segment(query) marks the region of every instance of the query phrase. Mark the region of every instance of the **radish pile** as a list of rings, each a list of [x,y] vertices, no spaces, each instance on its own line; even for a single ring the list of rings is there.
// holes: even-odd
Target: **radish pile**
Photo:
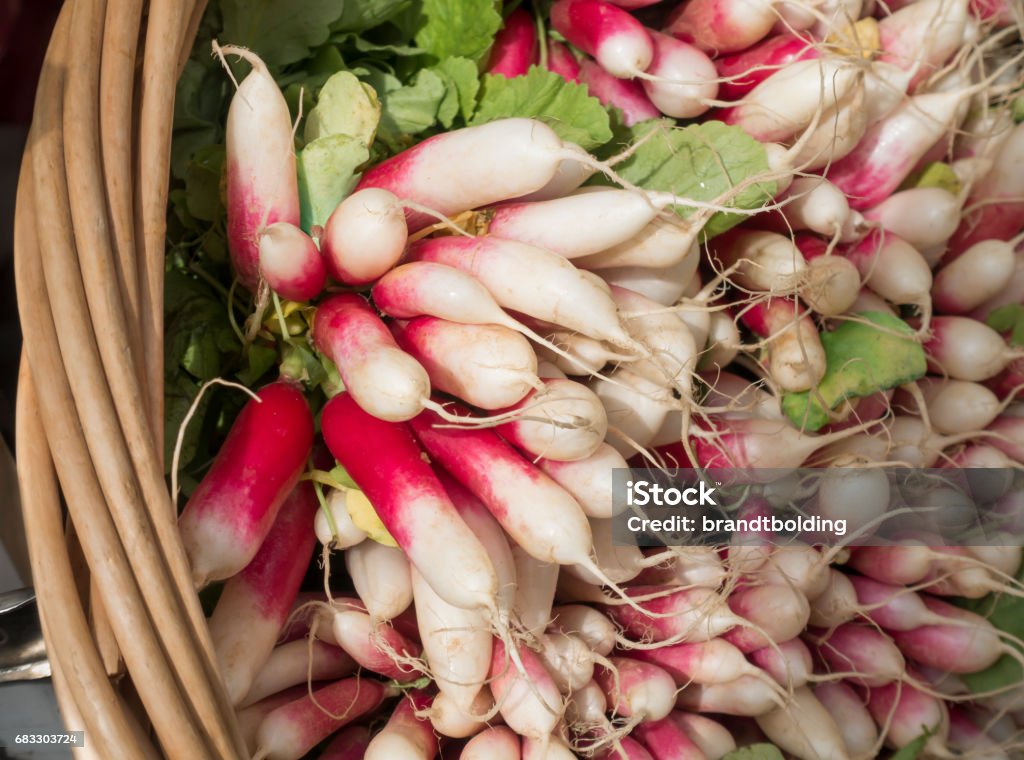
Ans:
[[[532,760],[580,757],[669,760],[736,758],[1021,757],[1024,703],[1021,681],[976,676],[1024,664],[1017,636],[993,610],[1021,595],[1024,339],[1024,125],[1014,121],[1024,86],[1020,0],[682,0],[559,0],[511,9],[481,63],[488,83],[557,75],[609,108],[621,138],[591,152],[572,142],[538,104],[396,145],[377,103],[397,87],[373,95],[350,74],[349,102],[327,103],[341,79],[326,80],[297,160],[295,102],[255,50],[213,43],[221,62],[246,61],[226,115],[223,198],[227,252],[235,279],[225,291],[232,328],[248,352],[250,396],[188,490],[179,526],[198,589],[221,583],[209,621],[221,673],[255,759]],[[612,471],[628,467],[740,468],[755,482],[741,508],[744,516],[769,515],[790,498],[780,477],[801,467],[820,468],[816,508],[862,528],[881,518],[891,500],[882,466],[1000,468],[985,496],[1008,521],[990,546],[949,546],[930,533],[885,546],[772,545],[756,535],[736,535],[727,545],[639,548],[615,542]],[[688,176],[665,177],[677,156],[712,135],[754,148],[753,170],[735,177],[726,152]],[[351,177],[335,187],[316,173],[314,149],[364,151]],[[350,133],[328,133],[331,119],[346,121]]]

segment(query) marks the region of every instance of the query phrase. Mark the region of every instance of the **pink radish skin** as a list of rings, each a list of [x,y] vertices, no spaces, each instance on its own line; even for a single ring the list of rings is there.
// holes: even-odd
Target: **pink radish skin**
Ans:
[[[495,726],[484,730],[468,742],[459,755],[459,760],[520,760],[521,756],[520,738],[516,732],[505,726]]]
[[[320,304],[314,318],[312,337],[317,349],[336,365],[347,392],[359,407],[377,419],[398,422],[409,419],[421,411],[429,400],[430,381],[426,371],[417,361],[399,348],[387,327],[363,297],[354,293],[332,295]]]
[[[706,756],[695,742],[691,739],[680,725],[669,717],[657,720],[648,720],[636,726],[633,731],[646,748],[654,760],[706,760]]]
[[[484,686],[490,666],[492,639],[486,614],[480,610],[466,610],[448,604],[437,595],[418,573],[413,571],[413,590],[416,607],[418,629],[424,653],[438,687],[464,715],[472,715],[474,703]]]
[[[895,191],[930,147],[937,142],[956,121],[964,101],[964,92],[937,92],[912,97],[888,116],[871,126],[854,150],[831,166],[827,177],[848,196],[851,208],[862,210],[876,206]]]
[[[256,752],[256,738],[259,727],[265,717],[278,708],[288,704],[308,694],[308,687],[304,685],[286,689],[251,705],[239,708],[236,713],[240,730],[246,745],[250,752]],[[313,684],[314,689],[324,684]]]
[[[626,590],[630,597],[641,598],[654,594],[662,594],[655,598],[638,602],[645,612],[640,612],[628,605],[605,606],[604,612],[634,640],[642,642],[666,642],[666,646],[680,641],[693,642],[708,641],[739,625],[743,625],[746,621],[730,611],[715,590],[699,588],[678,590],[664,595],[662,587],[633,586]]]
[[[846,745],[850,758],[866,758],[873,755],[878,737],[878,730],[862,699],[852,687],[841,681],[833,681],[817,684],[813,689],[814,695],[835,721]]]
[[[853,91],[858,81],[858,70],[840,58],[821,58],[809,60],[799,60],[788,64],[770,76],[748,93],[740,104],[720,110],[716,115],[725,123],[741,127],[760,142],[777,142],[789,140],[809,126],[817,113],[822,109],[825,113],[834,112],[845,97]],[[735,0],[706,0],[712,2],[735,2]],[[780,109],[778,103],[786,103],[785,109]],[[694,3],[688,3],[685,8],[692,7]],[[833,179],[831,170],[828,179]]]
[[[828,632],[818,632],[817,636],[811,634],[818,653],[832,672],[846,674],[852,672],[860,674],[856,677],[847,676],[847,680],[860,685],[874,687],[900,680],[905,672],[906,664],[901,652],[887,635],[869,626],[852,623],[846,623]]]
[[[293,686],[303,685],[308,681],[334,681],[353,674],[357,667],[355,661],[339,647],[315,640],[311,642],[304,638],[282,644],[275,648],[255,678],[242,703],[246,707],[262,701]]]
[[[586,385],[562,378],[545,378],[542,389],[531,393],[506,411],[522,410],[523,416],[499,425],[496,430],[508,441],[525,452],[532,459],[541,457],[552,460],[567,461],[579,461],[592,456],[603,443],[608,427],[607,416],[599,398]]]
[[[363,760],[366,749],[370,741],[369,729],[365,726],[350,726],[340,731],[327,745],[319,757],[319,760]]]
[[[442,420],[432,413],[423,413],[411,422],[417,436],[429,454],[484,503],[514,541],[538,561],[562,564],[591,564],[592,543],[589,524],[577,502],[545,474],[527,461],[491,430],[440,428],[435,426]],[[473,457],[464,456],[469,449],[475,452]]]
[[[936,667],[948,672],[962,674],[978,672],[989,667],[1007,651],[1007,647],[1001,641],[991,623],[983,617],[933,598],[923,594],[919,599],[933,618],[949,620],[948,624],[926,624],[907,630],[891,632],[891,636],[904,655],[925,666]]]
[[[524,75],[537,60],[538,43],[536,28],[532,18],[528,12],[521,8],[516,8],[505,20],[504,25],[495,38],[488,65],[488,73],[504,76],[508,78]]]
[[[297,226],[300,222],[300,209],[291,117],[284,96],[262,60],[252,52],[232,45],[218,49],[225,55],[238,55],[253,67],[232,98],[225,131],[226,153],[226,177],[227,235],[232,264],[241,284],[255,293],[259,280],[259,239],[265,227],[280,221]]]
[[[730,81],[723,81],[719,86],[719,97],[724,100],[738,100],[747,94],[776,71],[795,61],[816,58],[821,54],[811,41],[788,33],[771,36],[762,42],[738,53],[717,57],[715,63],[719,76]]]
[[[596,609],[583,605],[559,605],[552,610],[550,628],[582,639],[595,654],[602,656],[608,656],[615,647],[617,630],[611,620]]]
[[[823,758],[842,760],[848,757],[848,752],[837,722],[809,688],[805,686],[794,690],[789,703],[757,717],[757,724],[772,743],[796,757],[808,760]]]
[[[654,57],[646,73],[659,79],[643,79],[642,85],[652,103],[665,115],[683,119],[693,118],[707,111],[718,93],[717,72],[715,65],[707,55],[698,48],[668,35],[650,29],[649,33],[653,43]]]
[[[602,68],[615,77],[629,79],[648,69],[654,56],[653,44],[645,28],[627,12],[602,0],[557,0],[551,8],[550,15],[551,24],[569,43],[595,58]]]
[[[719,554],[711,547],[688,546],[677,551],[676,556],[658,566],[645,568],[634,580],[643,585],[668,585],[693,586],[718,589],[726,579],[728,573]]]
[[[605,667],[596,668],[594,678],[606,694],[609,706],[614,714],[643,721],[658,721],[667,717],[674,707],[676,690],[675,679],[664,670],[651,663],[625,657],[612,657],[610,661],[615,671]]]
[[[501,641],[495,638],[490,671],[490,686],[500,713],[510,728],[521,736],[542,741],[553,733],[562,715],[563,707],[562,697],[553,681],[536,654],[526,648],[519,648],[518,654],[525,671],[525,676],[519,672]]]
[[[864,211],[864,219],[877,222],[886,230],[898,236],[919,250],[924,250],[943,245],[952,235],[959,223],[960,213],[960,201],[951,193],[943,188],[931,187],[918,187],[894,193],[878,205]]]
[[[989,443],[1019,464],[1024,463],[1024,417],[1007,413],[999,416],[988,426],[988,430],[998,434],[1000,436],[989,439]]]
[[[635,80],[617,78],[605,70],[598,62],[586,58],[579,64],[578,81],[586,85],[589,93],[607,107],[619,109],[623,115],[623,125],[630,126],[643,121],[660,117],[661,113],[651,101],[640,82]]]
[[[888,726],[885,743],[892,748],[900,748],[913,741],[926,731],[930,731],[934,734],[927,740],[924,750],[928,754],[942,757],[948,754],[943,745],[948,729],[948,712],[944,702],[920,691],[904,682],[870,689],[867,693],[867,706],[878,726]]]
[[[546,201],[502,204],[493,209],[487,234],[500,238],[518,241],[555,252],[570,259],[591,255],[626,241],[640,232],[657,217],[660,205],[643,194],[628,190],[603,189],[578,193]]]
[[[712,54],[732,53],[750,47],[769,34],[777,18],[771,2],[761,0],[751,3],[738,2],[734,0],[692,0],[679,6],[669,18],[669,24],[665,31],[677,38],[691,43]]]
[[[748,653],[772,644],[787,641],[799,635],[806,626],[810,613],[809,603],[804,595],[791,587],[775,584],[740,588],[729,595],[728,602],[729,608],[747,623],[727,632],[723,637],[744,652]]]
[[[813,675],[814,665],[811,652],[800,639],[794,639],[780,643],[774,647],[765,647],[749,654],[751,661],[784,687],[790,689],[802,687],[810,681]]]
[[[824,376],[826,369],[826,359],[816,325],[809,316],[801,314],[799,306],[794,300],[786,298],[770,298],[755,303],[742,313],[741,321],[757,335],[771,339],[768,345],[769,356],[768,368],[773,380],[784,390],[794,392],[804,391],[816,386]]]
[[[437,738],[428,720],[417,717],[417,713],[428,709],[432,698],[423,690],[415,690],[403,696],[398,702],[386,724],[371,740],[364,755],[365,760],[433,760],[437,755],[439,747]]]
[[[719,760],[737,749],[737,744],[731,733],[721,724],[702,715],[676,710],[669,716],[698,747],[709,760]]]
[[[255,757],[269,760],[298,760],[333,732],[377,709],[383,700],[396,692],[381,682],[368,679],[348,678],[314,691],[313,698],[305,696],[281,707],[268,714],[260,725],[257,735],[258,750]]]
[[[211,582],[231,577],[247,566],[257,553],[282,506],[298,481],[312,448],[313,419],[301,390],[287,382],[275,382],[257,391],[258,400],[249,401],[238,416],[211,467],[189,499],[179,520],[179,530],[191,564],[193,581],[199,589]]]
[[[419,658],[421,647],[384,622],[376,623],[368,614],[355,610],[341,610],[334,613],[333,630],[335,642],[363,668],[398,681],[414,680],[419,674],[413,665],[395,660],[395,656],[411,658]]]
[[[514,610],[520,626],[524,632],[535,639],[539,639],[551,620],[552,610],[559,574],[559,566],[552,562],[542,561],[534,557],[522,546],[514,545],[511,550],[515,567],[516,581]]]
[[[616,345],[634,348],[635,344],[619,321],[614,304],[605,290],[560,255],[522,243],[490,237],[471,238],[449,237],[420,240],[411,246],[408,253],[410,260],[436,262],[456,267],[476,277],[488,289],[499,305],[582,333],[598,340],[606,340]],[[521,287],[525,283],[530,283],[530,287]]]
[[[766,674],[746,660],[742,652],[723,638],[715,638],[707,641],[669,645],[653,650],[638,649],[629,653],[632,658],[657,665],[671,675],[678,686],[685,686],[691,683],[702,684],[724,684],[744,676],[764,681]]]
[[[362,285],[378,279],[397,264],[404,250],[408,236],[404,210],[398,198],[386,189],[369,187],[355,192],[342,201],[327,220],[321,238],[321,244],[329,273],[334,280],[347,285]]]
[[[881,60],[909,71],[917,67],[912,86],[927,79],[949,58],[960,48],[964,41],[965,26],[968,18],[968,0],[920,0],[897,11],[879,21],[878,30],[882,51]]]
[[[412,602],[412,588],[409,563],[403,551],[396,547],[387,546],[371,540],[362,542],[344,553],[345,566],[359,598],[363,600],[372,619],[379,622],[391,620],[404,612]]]
[[[418,317],[409,321],[393,321],[390,326],[398,345],[425,369],[432,387],[455,396],[476,407],[491,410],[513,406],[539,385],[536,355],[525,337],[509,328],[498,325],[467,325],[431,317]]]
[[[926,577],[931,568],[933,554],[927,546],[917,541],[908,540],[898,544],[853,547],[849,566],[867,577],[880,582],[903,586],[916,584]]]
[[[605,749],[601,750],[594,756],[595,760],[656,760],[652,754],[642,745],[637,741],[629,736],[625,736],[620,738],[618,747]]]
[[[324,408],[321,425],[325,441],[332,454],[364,492],[387,529],[434,590],[449,603],[465,609],[482,608],[494,611],[496,604],[497,578],[484,548],[459,515],[406,426],[379,420],[362,411],[347,392],[331,399]],[[436,560],[439,556],[446,558],[442,564]]]
[[[845,249],[841,253],[856,266],[868,287],[877,294],[892,303],[917,305],[923,309],[930,309],[931,298],[930,293],[933,282],[931,269],[924,257],[910,244],[893,234],[878,230],[874,230],[856,244]]]
[[[300,483],[285,501],[255,557],[244,569],[225,584],[209,623],[215,654],[232,704],[237,704],[245,697],[258,673],[269,657],[293,604],[315,544],[315,537],[311,528],[318,505],[311,483]]]
[[[626,507],[622,504],[616,504],[612,496],[612,471],[617,468],[624,469],[628,467],[625,459],[612,447],[603,441],[593,454],[585,458],[569,462],[543,458],[536,461],[537,466],[575,498],[588,518],[607,519],[613,517]]]
[[[312,239],[296,226],[287,222],[276,222],[263,229],[259,238],[259,273],[274,292],[284,298],[295,301],[307,301],[319,295],[326,283],[327,273],[323,258]]]
[[[1019,354],[1009,348],[997,332],[983,323],[966,317],[954,316],[935,317],[931,322],[932,336],[924,345],[929,361],[929,365],[933,372],[946,373],[954,379],[977,382],[992,378],[1004,369]]]
[[[548,69],[562,77],[569,82],[580,82],[580,64],[565,45],[554,40],[548,40]]]
[[[777,692],[778,687],[767,680],[758,679],[751,676],[742,676],[732,681],[712,684],[692,684],[682,690],[677,697],[677,707],[687,711],[702,713],[719,713],[725,715],[753,717],[767,713],[778,707],[780,698]]]
[[[566,152],[556,134],[540,121],[512,117],[433,136],[372,168],[363,174],[356,190],[374,187],[388,190],[399,198],[427,206],[440,214],[451,216],[463,211],[522,196],[539,189],[551,180]],[[434,216],[406,209],[406,216],[409,232],[414,232],[438,221]],[[487,156],[489,160],[465,162],[466,155]],[[494,150],[495,145],[501,145],[503,150]]]
[[[983,240],[971,246],[958,257],[940,269],[935,276],[932,298],[936,311],[946,314],[964,315],[981,306],[994,297],[1009,284],[1018,266],[1017,257],[1011,245],[1001,240]]]

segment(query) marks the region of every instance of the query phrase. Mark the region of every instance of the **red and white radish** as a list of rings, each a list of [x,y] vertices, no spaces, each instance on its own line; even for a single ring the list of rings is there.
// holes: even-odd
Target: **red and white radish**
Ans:
[[[327,272],[322,255],[311,238],[296,226],[288,222],[275,222],[262,229],[259,238],[259,273],[273,291],[284,298],[296,301],[307,301],[319,295],[326,283]]]
[[[848,756],[848,751],[836,719],[827,710],[808,687],[804,686],[793,690],[790,703],[755,718],[758,725],[772,743],[801,760],[814,760],[820,759],[842,760]]]
[[[500,713],[509,727],[522,737],[543,741],[552,734],[561,718],[564,709],[561,694],[537,655],[527,648],[519,648],[518,653],[524,672],[519,671],[504,644],[496,639],[494,643],[490,672],[490,686]]]
[[[254,679],[241,704],[246,707],[262,701],[291,687],[303,685],[307,682],[334,681],[353,674],[357,667],[356,662],[339,647],[321,641],[302,638],[282,644],[274,649]]]
[[[746,49],[766,36],[771,30],[777,18],[773,3],[768,0],[748,3],[731,0],[692,0],[679,5],[670,17],[666,31],[677,38],[697,45],[702,49],[715,54],[728,53]]]
[[[409,562],[402,550],[370,540],[349,548],[344,554],[345,567],[359,597],[363,601],[370,616],[376,621],[387,621],[396,617],[406,610],[412,602],[413,595]]]
[[[585,458],[572,461],[563,461],[541,458],[535,464],[576,499],[586,516],[590,518],[607,519],[613,517],[624,509],[625,505],[616,503],[613,497],[612,482],[613,470],[628,468],[627,462],[617,450],[603,441],[594,453]]]
[[[356,609],[343,608],[334,612],[332,628],[334,638],[338,645],[354,659],[361,667],[390,679],[401,681],[415,680],[423,669],[420,661],[421,647],[386,622],[376,622],[366,613]]]
[[[524,8],[515,8],[505,19],[503,27],[496,36],[490,54],[487,69],[489,74],[497,74],[510,78],[526,74],[531,66],[537,62],[538,46],[536,26],[530,14]]]
[[[607,71],[596,60],[584,59],[579,65],[578,80],[586,86],[589,93],[608,108],[615,108],[622,112],[622,118],[624,126],[631,126],[640,122],[661,117],[661,113],[651,101],[640,82],[634,79],[623,79],[615,76]]]
[[[653,104],[665,115],[681,119],[693,118],[707,111],[718,92],[718,74],[714,64],[708,56],[697,47],[665,34],[651,30],[649,32],[653,45],[654,55],[642,83],[645,91]]]
[[[431,697],[419,689],[402,696],[383,728],[375,734],[366,749],[364,760],[433,760],[437,755],[439,747],[437,738],[428,719],[416,716],[430,707]]]
[[[941,268],[935,275],[932,296],[934,307],[940,313],[962,315],[982,306],[998,295],[1010,282],[1018,268],[1018,258],[1011,244],[1000,240],[981,240],[964,251],[955,259]]]
[[[608,420],[600,399],[586,385],[563,378],[544,378],[539,390],[531,393],[506,411],[518,410],[523,412],[508,422],[501,423],[496,429],[507,440],[534,458],[561,461],[578,461],[593,456],[602,445],[607,431]]]
[[[615,77],[629,79],[647,70],[654,56],[654,46],[645,28],[627,12],[602,0],[556,0],[550,11],[551,24],[567,41],[586,53],[593,56],[604,69]]]
[[[864,210],[863,215],[865,219],[879,223],[883,229],[898,236],[920,251],[943,245],[955,231],[960,219],[960,200],[946,189],[937,187],[917,187],[894,193],[874,207]]]
[[[408,234],[403,206],[397,197],[387,189],[371,187],[352,193],[340,203],[328,219],[321,234],[320,241],[329,274],[337,281],[349,285],[362,285],[376,280],[397,264],[405,247]]]

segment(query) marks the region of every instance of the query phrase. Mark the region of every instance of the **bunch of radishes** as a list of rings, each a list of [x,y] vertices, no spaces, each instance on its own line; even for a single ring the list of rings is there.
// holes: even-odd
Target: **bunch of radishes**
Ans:
[[[721,119],[765,143],[777,196],[739,226],[708,241],[701,223],[730,204],[732,193],[709,204],[637,187],[536,119],[510,118],[437,135],[369,169],[321,230],[302,231],[289,108],[256,54],[225,46],[252,65],[232,101],[227,128],[227,229],[235,274],[290,340],[307,340],[341,379],[316,422],[298,379],[288,376],[255,392],[180,519],[197,586],[226,582],[209,623],[226,686],[256,757],[298,760],[333,735],[319,757],[388,759],[719,758],[748,743],[769,742],[796,758],[867,758],[920,741],[922,756],[1018,757],[1024,694],[1018,686],[972,695],[956,675],[984,670],[1005,654],[1021,661],[1016,639],[942,598],[1022,593],[1018,528],[1024,417],[1014,399],[1024,382],[1024,353],[984,321],[995,310],[1024,302],[1024,125],[1014,125],[1007,104],[1021,84],[1019,25],[1024,13],[1016,0],[919,0],[872,8],[858,0],[684,0],[659,33],[627,11],[654,3],[556,0],[549,24],[569,44],[541,39],[525,9],[511,13],[492,53],[490,71],[513,78],[538,61],[622,111],[627,125],[663,115]],[[638,464],[782,469],[831,465],[816,482],[818,509],[868,530],[890,505],[889,481],[874,465],[997,467],[1007,472],[987,495],[1011,521],[994,546],[953,547],[926,533],[894,545],[829,548],[738,535],[729,546],[642,550],[613,541],[612,470]],[[930,375],[900,387],[850,394],[818,436],[794,426],[779,403],[785,393],[815,392],[829,370],[821,332],[867,312],[908,316],[927,354]],[[769,483],[751,490],[742,512],[763,515],[788,499],[786,487]],[[899,188],[915,170],[944,158],[954,185]],[[318,537],[324,548],[325,590],[299,593]],[[342,551],[355,594],[332,596],[330,557]],[[286,325],[280,299],[314,304],[308,331]],[[598,174],[619,187],[583,185]]]

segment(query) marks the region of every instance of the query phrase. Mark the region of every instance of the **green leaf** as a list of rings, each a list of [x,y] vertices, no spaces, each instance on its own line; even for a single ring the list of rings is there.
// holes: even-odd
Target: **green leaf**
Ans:
[[[164,390],[165,422],[164,432],[165,472],[170,473],[173,455],[180,429],[199,389],[199,385],[181,373],[166,379]],[[204,420],[210,404],[210,394],[205,394],[183,435],[180,459],[180,467],[185,468],[192,462],[197,453],[204,425]]]
[[[269,67],[280,67],[297,62],[309,56],[312,50],[326,42],[330,35],[330,25],[341,17],[343,4],[337,0],[303,0],[299,3],[292,0],[221,0],[220,4],[223,18],[223,35],[220,41],[249,48],[259,55]]]
[[[722,760],[783,760],[783,756],[780,750],[772,744],[760,743],[739,748],[723,756]]]
[[[479,64],[489,52],[502,21],[494,0],[423,0],[419,16],[415,23],[416,28],[415,41],[435,63],[450,57],[466,57]]]
[[[928,164],[920,170],[909,176],[901,186],[901,189],[933,187],[946,190],[955,196],[959,194],[962,187],[960,179],[949,164],[937,161]]]
[[[853,321],[845,322],[832,331],[822,333],[821,338],[827,361],[826,374],[816,389],[799,393],[786,393],[782,402],[783,410],[795,425],[809,431],[817,431],[829,422],[828,411],[835,408],[846,399],[868,396],[878,391],[898,386],[920,378],[926,373],[926,360],[923,348],[913,337],[913,330],[900,319],[881,312],[865,312],[857,315],[871,325]]]
[[[173,270],[165,277],[165,311],[167,320],[165,332],[165,364],[168,374],[177,374],[181,368],[194,378],[203,381],[219,376],[228,356],[236,354],[240,346],[227,318],[226,306],[207,285],[177,270]]]
[[[591,97],[586,87],[566,80],[554,73],[533,65],[526,75],[510,79],[500,75],[486,75],[483,79],[478,109],[472,121],[474,125],[508,117],[526,117],[535,118],[549,125],[563,140],[574,143],[588,151],[609,141],[612,137],[608,113],[596,98]]]
[[[768,171],[767,157],[763,146],[739,128],[713,121],[677,128],[670,119],[655,119],[617,130],[616,140],[605,148],[600,155],[607,157],[643,138],[647,138],[629,157],[615,165],[615,171],[628,181],[649,190],[664,191],[696,201],[707,202],[718,200],[746,179]],[[774,182],[763,182],[747,187],[732,197],[726,205],[747,209],[757,208],[770,199],[777,188]],[[710,238],[738,224],[748,217],[734,214],[715,213],[704,226],[704,233]],[[686,218],[695,212],[692,208],[677,207],[676,212]],[[596,177],[594,183],[611,184],[607,178]]]
[[[476,108],[476,100],[480,85],[476,66],[470,59],[459,57],[445,59],[432,69],[445,80],[447,90],[438,108],[438,120],[445,129],[450,129],[457,116],[461,116],[462,120],[468,124]]]
[[[406,136],[419,134],[433,126],[437,121],[438,110],[447,93],[446,82],[439,74],[429,68],[419,71],[409,85],[387,90],[382,95],[381,137],[388,144],[399,145]]]
[[[338,71],[329,78],[320,90],[317,104],[307,117],[304,132],[306,144],[331,135],[344,135],[368,145],[372,144],[381,116],[381,105],[373,88],[362,82],[349,71]]]
[[[225,147],[219,144],[206,146],[196,151],[188,165],[185,175],[185,184],[187,196],[187,209],[194,218],[213,223],[224,216],[224,208],[221,198],[221,185],[222,171],[225,159]]]
[[[347,472],[341,465],[337,465],[329,471],[330,476],[336,481],[347,488],[359,490],[355,482]]]
[[[340,134],[336,134],[316,140],[306,145],[297,157],[298,179],[299,186],[302,228],[308,232],[316,225],[323,225],[336,207],[353,189],[358,180],[358,171],[369,159],[369,150],[362,141]]]
[[[412,5],[412,0],[349,0],[342,3],[343,9],[340,17],[331,26],[331,30],[337,32],[360,32],[378,26]]]
[[[1018,96],[1013,102],[1011,108],[1011,113],[1015,123],[1020,123],[1024,122],[1024,96]]]
[[[992,311],[986,318],[986,324],[997,332],[1010,334],[1010,344],[1016,346],[1024,346],[1024,305],[1018,304],[1008,304]]]
[[[915,760],[920,756],[933,732],[930,730],[925,730],[921,735],[901,748],[892,755],[890,760]]]
[[[261,377],[276,364],[278,357],[278,352],[276,348],[253,343],[249,347],[246,353],[247,365],[246,369],[236,374],[236,378],[245,385],[250,387],[254,386]]]
[[[306,346],[299,343],[286,344],[282,352],[281,374],[296,381],[305,383],[312,389],[320,385],[326,378],[326,373],[317,356]]]

